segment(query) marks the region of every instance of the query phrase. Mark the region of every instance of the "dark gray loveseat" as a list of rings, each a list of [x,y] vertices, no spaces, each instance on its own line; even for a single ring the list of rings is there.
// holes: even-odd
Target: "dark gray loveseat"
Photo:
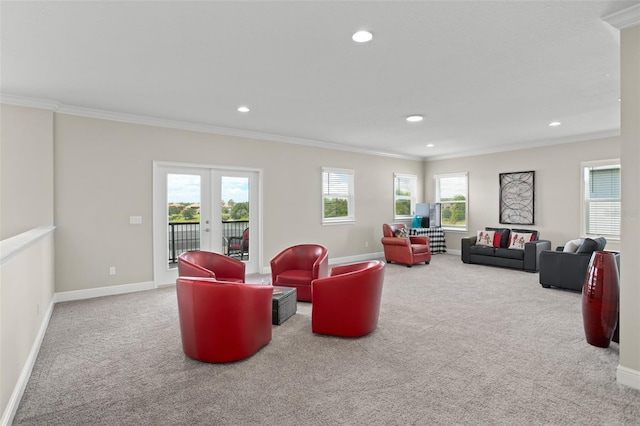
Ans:
[[[539,235],[538,231],[534,230],[499,228],[486,227],[485,231],[495,231],[501,233],[500,246],[496,247],[477,245],[477,236],[462,238],[461,243],[461,260],[465,263],[478,264],[496,266],[523,270],[529,272],[537,272],[539,269],[539,256],[542,251],[551,249],[551,242],[547,240],[538,240]],[[533,233],[533,240],[524,244],[524,250],[518,249],[509,249],[510,234],[513,233]]]
[[[575,251],[564,251],[565,246],[558,246],[555,251],[543,251],[539,256],[540,270],[539,281],[542,286],[546,288],[552,287],[581,292],[591,257],[594,251],[600,251],[604,250],[607,241],[604,237],[594,238],[595,239],[587,238],[582,240],[581,244],[577,247]],[[620,253],[614,252],[619,270],[620,264]]]

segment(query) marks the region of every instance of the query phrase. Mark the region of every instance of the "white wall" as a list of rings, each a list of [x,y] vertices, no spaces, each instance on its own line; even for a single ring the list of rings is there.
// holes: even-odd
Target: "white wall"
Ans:
[[[553,248],[581,236],[580,215],[581,162],[586,161],[616,158],[620,158],[620,137],[594,140],[461,158],[435,161],[428,161],[426,165],[425,182],[426,199],[435,200],[435,191],[434,174],[469,171],[469,227],[467,233],[446,232],[447,248],[460,250],[460,238],[472,235],[486,226],[499,226],[499,173],[535,170],[535,224],[530,226],[512,225],[502,225],[503,227],[514,228],[537,229],[540,233],[540,238],[550,240]],[[619,241],[608,239],[607,250],[620,250]]]
[[[640,254],[638,243],[640,239],[640,72],[640,25],[635,26],[621,31],[621,95],[622,183],[622,232],[623,236],[621,260],[620,329],[620,366],[618,370],[618,381],[640,389],[640,265],[638,261]]]
[[[393,217],[393,173],[397,172],[417,175],[421,194],[423,177],[423,161],[400,159],[298,145],[126,123],[64,114],[55,114],[55,148],[56,292],[63,292],[152,281],[152,178],[153,160],[263,169],[263,265],[268,267],[270,259],[286,246],[303,242],[317,242],[328,247],[330,259],[381,252],[382,223],[391,221]],[[321,226],[321,170],[322,166],[355,169],[356,223],[352,225]],[[128,225],[131,215],[143,217],[143,225]],[[108,268],[116,265],[117,276],[108,276]]]

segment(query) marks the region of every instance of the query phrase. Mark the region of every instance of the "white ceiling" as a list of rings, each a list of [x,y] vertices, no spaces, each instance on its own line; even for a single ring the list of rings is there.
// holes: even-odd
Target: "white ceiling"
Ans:
[[[36,98],[62,104],[59,110],[85,113],[94,110],[116,113],[113,117],[148,117],[224,133],[412,157],[442,158],[573,141],[619,134],[619,33],[601,18],[640,2],[633,1],[261,1],[1,2],[1,92],[4,99]],[[354,44],[350,35],[361,28],[374,32],[373,42]],[[404,118],[411,114],[424,114],[424,122],[408,123]],[[249,114],[235,111],[240,104],[251,107]],[[550,121],[562,121],[562,126],[548,127]]]

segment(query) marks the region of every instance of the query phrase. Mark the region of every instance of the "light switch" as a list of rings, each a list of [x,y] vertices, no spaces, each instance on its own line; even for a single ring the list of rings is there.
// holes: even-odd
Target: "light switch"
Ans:
[[[142,216],[130,216],[130,224],[134,224],[137,225],[142,224]]]

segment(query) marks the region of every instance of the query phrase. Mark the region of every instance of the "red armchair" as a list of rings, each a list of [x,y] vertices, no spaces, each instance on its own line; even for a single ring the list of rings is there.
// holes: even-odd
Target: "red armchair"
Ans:
[[[383,224],[383,236],[381,240],[383,247],[386,261],[400,263],[410,267],[414,264],[422,262],[429,263],[431,259],[431,254],[428,236],[414,236],[400,237],[394,236],[397,230],[407,229],[404,223],[393,223],[391,224]]]
[[[243,359],[253,354],[272,340],[272,287],[240,283],[222,282],[210,278],[192,277],[178,277],[176,286],[181,336],[184,353],[191,358],[207,362],[228,362]]]
[[[377,327],[384,276],[384,261],[370,261],[334,266],[329,277],[315,279],[312,283],[313,300],[312,313],[312,332],[347,337],[363,336],[370,333]]]
[[[179,276],[200,277],[204,277],[215,278],[220,281],[245,283],[245,263],[218,253],[203,251],[191,251],[183,253],[178,256],[178,268]]]
[[[286,248],[273,258],[270,263],[271,265],[272,281],[273,285],[277,285],[296,288],[297,292],[297,300],[312,302],[311,282],[315,279],[328,276],[328,258],[327,249],[321,245],[311,244],[302,244]]]

